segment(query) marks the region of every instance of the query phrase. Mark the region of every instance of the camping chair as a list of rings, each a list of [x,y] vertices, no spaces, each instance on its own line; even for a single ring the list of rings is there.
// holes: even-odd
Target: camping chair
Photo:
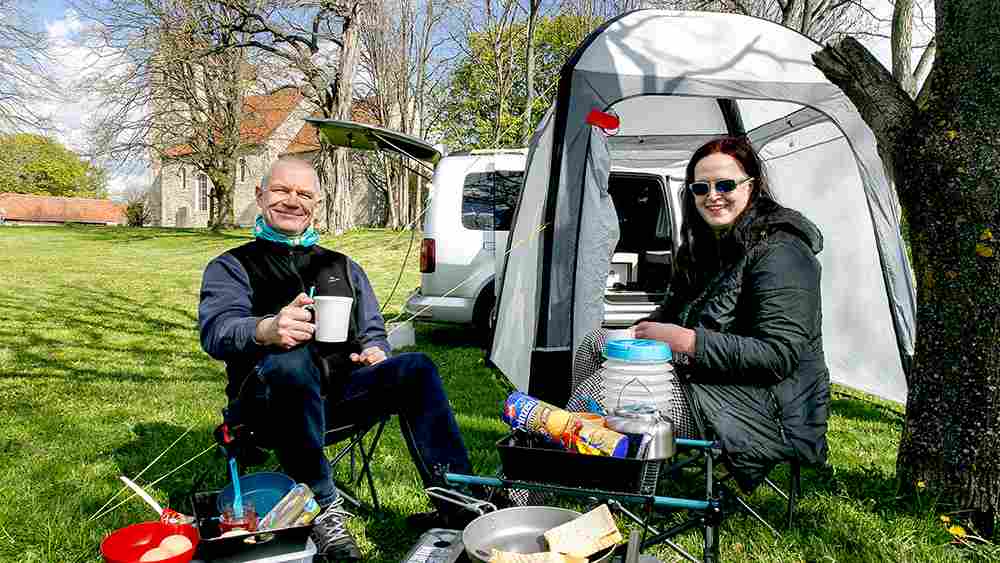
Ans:
[[[789,463],[789,487],[786,492],[769,477],[774,470],[772,467],[762,483],[775,491],[787,503],[785,520],[787,525],[787,529],[791,529],[794,523],[794,512],[801,490],[801,462],[794,458],[788,458],[781,463]],[[739,494],[734,492],[729,496],[739,510],[747,514],[770,530],[776,537],[780,537],[781,533],[746,502]],[[702,434],[706,434],[706,426],[699,412],[695,412],[694,415]],[[727,471],[718,478],[718,483],[724,486],[734,478]],[[716,467],[724,467],[722,460],[723,452],[719,451],[716,455]]]
[[[341,426],[326,431],[325,446],[341,445],[330,459],[331,471],[335,471],[339,462],[345,457],[349,456],[349,472],[346,484],[335,479],[336,486],[346,501],[356,507],[361,508],[361,502],[349,490],[361,484],[362,479],[366,480],[373,508],[377,513],[381,508],[371,470],[373,457],[389,417],[385,415],[360,422]],[[245,468],[264,464],[269,456],[265,450],[272,449],[249,426],[239,423],[225,422],[228,412],[223,409],[224,422],[217,427],[214,433],[216,441],[226,454],[235,456],[240,467]],[[356,467],[358,454],[360,454],[360,468]],[[364,439],[374,430],[371,440]]]

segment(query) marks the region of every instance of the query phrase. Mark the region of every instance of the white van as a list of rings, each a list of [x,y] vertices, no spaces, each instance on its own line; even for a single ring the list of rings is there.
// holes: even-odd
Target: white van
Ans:
[[[419,320],[471,324],[478,329],[487,329],[495,300],[495,275],[497,262],[507,250],[508,236],[522,184],[527,150],[481,150],[451,154],[441,159],[435,170],[425,220],[420,264],[422,284],[406,299],[405,310]],[[620,239],[613,258],[605,295],[605,326],[627,326],[653,310],[662,298],[664,289],[672,273],[672,259],[679,233],[679,200],[666,171],[612,170],[609,182],[609,190],[619,215]]]
[[[482,150],[453,153],[441,159],[435,169],[429,193],[428,208],[424,220],[420,262],[421,284],[407,299],[404,309],[417,320],[472,324],[479,328],[485,328],[495,300],[494,279],[497,253],[505,252],[508,234],[521,188],[527,152],[523,149],[509,150]]]

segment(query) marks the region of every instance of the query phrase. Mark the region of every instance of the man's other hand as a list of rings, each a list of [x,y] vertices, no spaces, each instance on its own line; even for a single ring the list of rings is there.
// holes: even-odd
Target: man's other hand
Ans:
[[[266,345],[275,345],[285,349],[290,349],[311,339],[315,331],[315,324],[311,323],[312,315],[304,306],[313,304],[314,300],[304,293],[300,293],[290,304],[282,308],[275,316],[266,318],[258,322],[256,329],[256,341]]]
[[[363,350],[361,354],[353,353],[350,356],[351,361],[362,364],[366,366],[370,366],[378,364],[386,359],[386,354],[382,349],[374,345]]]

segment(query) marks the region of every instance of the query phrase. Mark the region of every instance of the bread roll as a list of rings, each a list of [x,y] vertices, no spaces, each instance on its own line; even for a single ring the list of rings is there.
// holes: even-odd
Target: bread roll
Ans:
[[[161,561],[172,557],[175,555],[164,549],[157,547],[147,551],[140,557],[139,562],[142,563]]]
[[[160,548],[166,550],[174,555],[178,555],[187,551],[192,548],[192,542],[185,535],[178,534],[168,536],[161,541],[159,545]]]

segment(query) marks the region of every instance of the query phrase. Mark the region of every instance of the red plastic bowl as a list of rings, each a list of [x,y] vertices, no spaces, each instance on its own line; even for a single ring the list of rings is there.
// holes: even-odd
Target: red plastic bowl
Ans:
[[[140,558],[149,550],[158,547],[161,541],[169,535],[178,534],[185,535],[192,543],[192,548],[181,554],[161,560],[156,563],[189,563],[193,557],[199,538],[198,532],[192,525],[172,525],[156,521],[136,524],[114,531],[105,538],[101,545],[101,552],[106,563],[138,563]]]

